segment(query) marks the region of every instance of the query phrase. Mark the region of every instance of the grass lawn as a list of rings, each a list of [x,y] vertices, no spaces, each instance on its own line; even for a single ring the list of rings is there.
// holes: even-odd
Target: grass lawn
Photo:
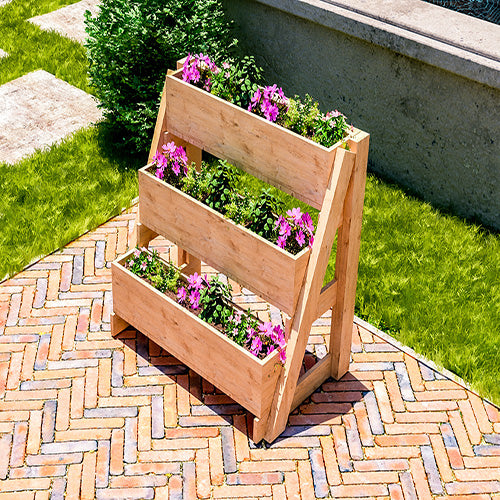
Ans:
[[[428,205],[407,195],[401,190],[370,175],[367,181],[356,307],[356,314],[393,335],[407,345],[462,377],[484,396],[500,405],[500,334],[500,236],[439,212]],[[103,127],[85,129],[47,152],[40,152],[14,165],[0,165],[0,227],[0,277],[15,273],[37,256],[51,252],[87,230],[95,227],[127,205],[137,192],[135,169],[141,162],[115,156],[112,140],[106,138]],[[87,92],[85,51],[80,45],[55,34],[46,33],[24,20],[73,2],[58,0],[14,0],[0,11],[0,47],[12,55],[0,61],[0,84],[37,69],[44,69]],[[288,206],[297,205],[290,198],[281,194]],[[333,259],[327,272],[327,280],[333,276]],[[246,178],[244,182],[254,189],[259,184]]]
[[[452,216],[440,212],[424,202],[406,194],[402,189],[384,182],[370,174],[367,180],[363,221],[356,302],[356,314],[437,363],[452,371],[468,382],[481,394],[500,405],[500,334],[500,236]],[[310,212],[316,224],[318,211],[274,189],[288,209],[298,205]],[[264,184],[246,174],[240,183],[257,193]],[[333,251],[324,282],[330,281],[334,276],[335,253]]]

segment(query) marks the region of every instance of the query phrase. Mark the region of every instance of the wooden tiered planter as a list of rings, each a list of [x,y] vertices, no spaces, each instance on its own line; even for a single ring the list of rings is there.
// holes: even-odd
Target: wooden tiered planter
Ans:
[[[189,161],[200,162],[202,149],[227,161],[320,210],[313,247],[293,256],[155,177],[144,168],[139,173],[139,218],[137,234],[138,245],[145,245],[159,233],[178,245],[177,264],[187,263],[186,272],[200,271],[200,259],[224,273],[281,309],[289,316],[286,326],[286,364],[280,367],[272,355],[262,362],[257,359],[173,302],[160,305],[157,292],[148,285],[137,284],[138,278],[128,275],[120,262],[113,264],[113,287],[114,313],[111,330],[115,335],[130,323],[233,398],[254,415],[252,435],[254,441],[266,440],[271,443],[285,429],[289,413],[329,377],[340,379],[349,368],[354,307],[369,137],[367,133],[354,129],[345,142],[326,148],[184,82],[179,69],[167,75],[149,160],[160,147],[170,141],[186,148]],[[299,376],[312,323],[329,308],[333,308],[329,353],[303,375]],[[334,280],[322,287],[323,281],[336,233],[337,247]]]
[[[221,390],[256,416],[261,416],[268,412],[272,401],[276,384],[281,368],[278,350],[261,360],[256,357],[168,296],[160,292],[147,282],[125,268],[124,263],[133,255],[133,250],[112,263],[113,310],[115,314],[128,323],[135,326],[148,337]]]
[[[218,212],[151,174],[145,166],[139,172],[139,193],[141,212],[141,223],[162,235],[191,254],[217,269],[224,269],[226,274],[290,315],[297,301],[304,277],[310,253],[309,249],[303,249],[298,255],[293,255],[283,250],[274,244],[226,218]]]

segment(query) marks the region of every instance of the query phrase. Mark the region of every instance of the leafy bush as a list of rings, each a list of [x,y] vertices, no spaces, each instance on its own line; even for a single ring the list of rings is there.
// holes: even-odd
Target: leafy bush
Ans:
[[[226,56],[230,47],[236,42],[231,39],[231,26],[224,16],[220,0],[102,0],[99,13],[93,18],[88,13],[85,20],[88,39],[86,43],[90,65],[89,73],[91,82],[106,117],[119,135],[120,143],[135,152],[147,149],[151,140],[165,76],[167,69],[174,69],[176,61],[191,52],[210,52],[217,59]]]

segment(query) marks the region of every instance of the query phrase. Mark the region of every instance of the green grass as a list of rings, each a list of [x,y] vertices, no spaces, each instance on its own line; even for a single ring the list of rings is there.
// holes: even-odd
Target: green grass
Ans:
[[[8,53],[9,57],[0,59],[0,85],[35,70],[42,69],[87,92],[93,93],[88,85],[87,76],[87,64],[86,52],[83,46],[56,33],[43,31],[37,26],[27,21],[31,17],[47,13],[75,2],[76,0],[15,0],[0,9],[0,47]]]
[[[356,303],[356,314],[432,360],[450,370],[467,381],[481,394],[500,405],[500,334],[500,236],[452,216],[441,213],[426,203],[407,195],[403,190],[369,175],[367,181],[362,231]],[[274,188],[274,193],[290,208],[297,205],[309,211],[316,224],[318,212]],[[256,194],[264,184],[245,174],[241,182]],[[326,273],[325,282],[334,278],[334,249]]]
[[[97,226],[126,207],[137,194],[136,168],[146,160],[146,153],[142,160],[118,155],[112,148],[117,139],[102,124],[78,132],[47,151],[40,151],[14,165],[0,164],[0,187],[2,194],[0,198],[0,278],[16,273],[37,257],[52,252],[88,230]],[[50,12],[77,0],[14,0],[0,10],[0,47],[8,52],[9,56],[0,60],[0,85],[37,69],[43,69],[87,92],[93,93],[88,85],[86,52],[83,46],[55,33],[44,31],[27,21],[30,17]]]
[[[131,164],[130,160],[110,156],[111,152],[102,145],[102,127],[92,127],[81,130],[47,152],[38,152],[14,165],[0,164],[0,228],[0,279],[6,275],[11,275],[20,270],[36,257],[50,253],[87,231],[97,226],[130,205],[131,201],[137,194],[137,164]]]

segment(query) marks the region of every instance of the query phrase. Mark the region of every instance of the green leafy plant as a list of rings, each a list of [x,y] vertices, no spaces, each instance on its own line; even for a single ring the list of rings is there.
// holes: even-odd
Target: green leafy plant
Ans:
[[[209,280],[205,287],[201,288],[200,293],[199,305],[201,306],[200,318],[208,322],[218,325],[225,326],[232,313],[232,310],[228,304],[231,299],[231,286],[225,283],[216,275]]]
[[[272,193],[270,189],[262,189],[259,196],[251,206],[250,221],[248,228],[263,237],[269,240],[276,240],[276,215],[282,208],[282,204]]]
[[[87,14],[85,20],[88,37],[86,44],[90,66],[89,71],[90,80],[106,117],[117,133],[117,144],[134,151],[144,150],[148,147],[154,125],[167,68],[175,68],[176,61],[183,57],[190,51],[210,52],[217,58],[226,57],[234,41],[231,35],[231,23],[225,18],[220,0],[102,0],[98,14],[94,18]]]
[[[312,137],[314,133],[314,129],[317,119],[320,114],[319,106],[310,95],[306,94],[305,98],[302,101],[299,96],[295,95],[294,98],[289,100],[289,108],[284,121],[284,126],[289,129],[301,135],[305,136]]]
[[[223,99],[246,109],[250,103],[251,98],[262,82],[262,69],[256,63],[254,57],[250,56],[245,56],[239,61],[231,60],[227,62],[223,62],[219,71],[212,76],[211,89],[211,93]]]
[[[239,175],[237,170],[225,160],[219,160],[215,167],[212,171],[208,183],[208,194],[205,200],[205,203],[212,208],[221,212],[223,212],[224,207],[233,201],[235,187]]]

